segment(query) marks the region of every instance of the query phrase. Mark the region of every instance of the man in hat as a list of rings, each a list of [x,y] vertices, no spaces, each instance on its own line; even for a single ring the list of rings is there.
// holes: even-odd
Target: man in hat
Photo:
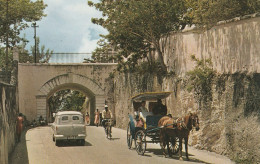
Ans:
[[[108,122],[108,119],[112,119],[113,118],[112,113],[108,108],[108,105],[105,105],[105,110],[102,111],[102,119],[103,117],[102,124],[104,128],[106,128],[106,124],[105,126],[106,122]],[[111,128],[111,133],[112,131],[112,126]]]

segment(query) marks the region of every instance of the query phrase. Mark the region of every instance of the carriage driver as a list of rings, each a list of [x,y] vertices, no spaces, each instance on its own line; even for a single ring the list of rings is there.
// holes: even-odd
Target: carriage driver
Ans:
[[[162,104],[162,100],[161,99],[157,99],[157,103],[154,107],[153,110],[153,114],[156,115],[163,115],[163,116],[167,114],[167,107],[166,106]]]
[[[108,120],[105,119],[112,119],[113,117],[112,116],[112,112],[108,109],[108,105],[103,106],[105,107],[105,110],[102,111],[102,119],[103,117],[102,124],[105,129],[105,124]],[[111,126],[111,130],[112,132],[112,128]]]

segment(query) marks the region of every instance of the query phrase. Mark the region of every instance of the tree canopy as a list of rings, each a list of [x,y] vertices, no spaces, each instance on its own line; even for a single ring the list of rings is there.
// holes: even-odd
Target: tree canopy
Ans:
[[[13,46],[18,42],[19,42],[21,38],[19,37],[21,29],[22,30],[30,26],[26,23],[40,20],[43,16],[47,16],[44,14],[44,10],[47,5],[44,4],[42,0],[38,0],[34,2],[32,2],[29,0],[0,0],[0,41],[5,44],[7,43],[5,42],[8,36],[8,38],[11,46]]]
[[[118,1],[103,0],[98,3],[88,2],[89,5],[94,7],[103,13],[104,18],[93,18],[92,21],[94,23],[102,26],[108,30],[109,34],[104,37],[113,47],[117,52],[119,57],[119,61],[127,57],[127,63],[132,66],[136,64],[138,59],[147,57],[148,52],[155,50],[158,54],[158,61],[164,70],[166,67],[163,60],[164,54],[164,45],[160,44],[161,38],[169,36],[170,33],[176,31],[185,26],[186,23],[189,22],[188,18],[184,15],[186,12],[186,8],[185,4],[183,0],[144,0],[132,1],[134,0]],[[154,59],[150,58],[149,61],[154,61]]]
[[[27,42],[24,36],[20,43],[16,45],[19,55],[19,62],[21,63],[25,63],[29,62],[30,63],[34,63],[34,57],[33,55],[35,50],[34,46],[31,46],[30,49],[32,51],[26,50]],[[42,63],[48,63],[53,53],[53,50],[47,49],[46,50],[45,46],[40,44],[40,40],[38,36],[37,39],[37,43],[36,47],[37,51],[37,62]],[[5,49],[2,47],[0,47],[0,68],[4,68],[5,66]],[[13,60],[13,55],[10,51],[8,54],[8,60],[11,61]],[[7,69],[8,70],[12,70],[12,65],[9,65]]]
[[[14,46],[21,41],[20,32],[30,26],[26,23],[40,20],[43,16],[47,16],[44,14],[44,10],[47,5],[43,4],[43,0],[37,0],[33,2],[30,0],[0,0],[0,43],[4,44],[6,48],[6,50],[5,54],[1,52],[1,55],[5,55],[5,66],[7,71],[11,65],[7,66],[10,61],[10,60],[8,56],[10,56],[8,50]]]
[[[260,11],[260,1],[256,0],[186,0],[186,4],[188,9],[187,15],[188,14],[191,19],[192,17],[192,23],[197,25],[198,26],[211,27],[213,26],[219,21],[230,19],[236,17],[245,15],[255,13]]]
[[[52,96],[48,99],[49,106],[52,113],[54,112],[58,112],[59,110],[64,111],[71,110],[78,111],[82,111],[84,102],[85,102],[86,96],[82,93],[78,91],[67,89],[66,90],[62,90],[57,92]]]

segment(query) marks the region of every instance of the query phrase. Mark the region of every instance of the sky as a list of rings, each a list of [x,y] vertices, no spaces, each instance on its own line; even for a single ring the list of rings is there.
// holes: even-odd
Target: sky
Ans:
[[[97,46],[97,42],[100,38],[99,34],[107,34],[106,30],[100,26],[96,25],[91,22],[91,18],[97,18],[101,17],[101,12],[97,11],[94,7],[89,7],[87,4],[87,0],[44,0],[44,3],[48,5],[45,10],[46,17],[41,20],[36,22],[39,26],[36,30],[37,37],[41,38],[40,39],[40,44],[53,51],[57,53],[91,53]],[[83,60],[82,58],[90,57],[92,55],[76,55],[82,57],[73,57],[70,55],[64,55],[62,59],[54,55],[49,62],[78,62],[78,60]],[[28,47],[34,44],[34,29],[30,27],[24,31],[27,40],[29,40]],[[92,1],[97,2],[97,0]]]

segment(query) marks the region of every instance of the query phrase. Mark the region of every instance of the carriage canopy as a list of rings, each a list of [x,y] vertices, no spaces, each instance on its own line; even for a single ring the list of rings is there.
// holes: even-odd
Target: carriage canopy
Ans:
[[[131,98],[133,102],[134,101],[156,101],[158,99],[164,99],[168,97],[172,92],[143,92],[145,93],[141,93],[136,95]]]

